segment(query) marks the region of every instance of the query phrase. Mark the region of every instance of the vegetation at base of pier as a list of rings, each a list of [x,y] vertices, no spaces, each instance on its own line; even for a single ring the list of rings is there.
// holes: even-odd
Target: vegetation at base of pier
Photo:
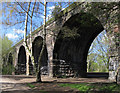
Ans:
[[[97,91],[95,92],[99,91],[112,92],[110,91],[115,92],[119,92],[120,88],[120,85],[118,85],[115,83],[82,83],[76,84],[72,84],[66,83],[68,84],[59,84],[59,86],[65,87],[69,87],[74,89],[78,89],[80,91],[88,92],[93,91]]]

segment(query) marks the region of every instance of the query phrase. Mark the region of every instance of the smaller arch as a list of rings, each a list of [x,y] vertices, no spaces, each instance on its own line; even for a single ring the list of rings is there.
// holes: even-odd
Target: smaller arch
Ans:
[[[24,46],[22,46],[24,45],[20,46],[18,56],[18,62],[17,66],[18,64],[17,74],[26,74],[26,59],[27,61],[26,57],[27,59],[26,55],[26,51]]]
[[[34,60],[35,62],[37,68],[38,66],[38,60],[41,49],[42,49],[43,39],[41,36],[37,36],[39,37],[36,37],[32,43],[32,55],[34,56]]]
[[[43,38],[41,36],[37,36],[39,37],[36,37],[32,43],[32,55],[34,56],[34,60],[37,68],[38,66],[38,60],[42,47],[43,42]],[[48,61],[48,55],[46,45],[43,53],[42,57],[41,61],[42,59],[41,66],[41,67],[45,67],[46,66],[47,68],[48,65],[47,59]]]

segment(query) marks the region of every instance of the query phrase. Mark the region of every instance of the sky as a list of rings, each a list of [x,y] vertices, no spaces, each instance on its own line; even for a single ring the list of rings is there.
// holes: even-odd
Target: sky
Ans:
[[[2,25],[2,27],[1,34],[2,32],[1,36],[5,36],[4,35],[8,37],[9,39],[13,41],[13,45],[20,41],[24,36],[24,26],[25,28],[24,23],[25,25],[24,21],[22,24],[14,25],[15,26],[10,26]],[[1,11],[3,12],[2,15],[2,19],[3,23],[5,19],[5,22],[7,20],[11,22],[14,22],[20,19],[23,20],[24,20],[25,16],[23,17],[17,17],[19,16],[15,17],[11,17],[11,19],[10,20],[6,19],[6,16],[11,14],[9,13],[11,12],[6,12],[7,11],[11,11],[9,7],[7,9],[6,7],[3,3],[2,8],[4,9],[5,6],[6,9],[4,13],[4,10]],[[38,19],[35,17],[33,17],[33,24],[37,25],[35,27],[34,25],[33,31],[39,27],[43,24],[43,17],[44,19],[43,12],[45,11],[41,10],[42,12],[42,13]],[[52,17],[51,14],[55,6],[53,1],[53,4],[52,2],[48,2],[50,3],[47,3],[47,20],[46,18],[47,22],[49,17],[49,19]],[[65,4],[62,5],[62,10],[66,8],[64,7],[67,7],[67,5]],[[42,6],[41,4],[40,9],[44,9],[43,4]],[[17,6],[17,8],[20,12],[21,10],[21,8]],[[31,25],[28,25],[28,32],[30,29],[29,30],[30,26]],[[33,4],[30,5],[33,6]],[[16,15],[13,13],[12,13],[12,14]],[[32,7],[31,8],[32,10]]]

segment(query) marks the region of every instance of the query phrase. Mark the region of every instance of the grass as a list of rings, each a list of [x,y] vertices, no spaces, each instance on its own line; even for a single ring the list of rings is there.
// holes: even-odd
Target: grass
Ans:
[[[96,93],[97,92],[104,93],[102,92],[107,93],[112,93],[110,92],[115,93],[120,93],[120,85],[119,85],[115,83],[60,83],[62,84],[57,84],[61,87],[69,87],[75,89],[79,90],[77,91],[82,91],[86,93],[92,93],[90,92],[94,93],[92,92]],[[33,89],[33,88],[37,87],[41,87],[41,86],[28,83],[27,86]],[[43,90],[37,90],[41,93],[47,93],[47,91]]]
[[[31,88],[35,88],[36,87],[32,84],[28,83],[27,86]]]
[[[33,89],[33,88],[37,87],[35,85],[28,83],[27,85],[28,87]],[[49,93],[44,90],[39,90],[39,93]]]
[[[103,91],[112,92],[110,91],[120,93],[120,85],[118,85],[115,83],[82,83],[76,84],[72,84],[66,83],[68,84],[59,84],[59,86],[66,87],[68,87],[76,89],[80,91],[88,92],[93,91]]]
[[[40,93],[49,93],[43,90],[40,90]]]

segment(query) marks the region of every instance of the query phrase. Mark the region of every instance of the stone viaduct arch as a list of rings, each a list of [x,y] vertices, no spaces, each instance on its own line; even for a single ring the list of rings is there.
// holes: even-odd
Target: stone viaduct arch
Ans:
[[[101,14],[99,15],[95,13],[93,13],[85,8],[83,4],[83,8],[82,6],[75,7],[77,8],[72,9],[68,12],[55,22],[55,25],[57,24],[58,25],[62,28],[67,20],[68,20],[73,16],[79,13],[83,13],[95,15],[93,16],[98,19],[98,23],[102,24],[101,25],[101,31],[99,29],[97,33],[97,30],[96,33],[93,34],[89,43],[87,44],[89,44],[87,48],[86,46],[87,49],[85,54],[87,54],[89,48],[89,47],[96,36],[102,31],[105,30],[107,31],[108,39],[109,37],[110,46],[115,46],[114,49],[111,49],[113,47],[110,47],[110,56],[109,54],[110,59],[109,70],[109,79],[111,80],[115,80],[115,73],[118,66],[119,62],[118,50],[119,46],[116,46],[115,43],[114,39],[116,38],[118,41],[118,37],[120,36],[116,37],[114,31],[114,27],[116,24],[118,25],[118,23],[113,23],[110,21],[108,22],[108,23],[106,22],[107,18],[105,18],[104,13],[104,11],[102,16]],[[47,56],[51,56],[49,58],[52,58],[50,59],[49,59],[50,63],[49,63],[51,67],[50,68],[49,70],[50,72],[50,76],[54,76],[54,74],[51,74],[52,72],[54,72],[52,68],[52,67],[54,64],[53,62],[52,64],[52,59],[55,60],[54,59],[54,54],[53,56],[54,51],[55,41],[56,41],[56,37],[54,38],[52,35],[51,38],[47,39],[49,41],[51,39],[52,46],[50,46],[49,48],[49,43],[47,43],[48,46],[47,46],[50,51],[52,51],[52,54],[51,52],[47,54],[49,55]],[[55,34],[57,36],[58,35],[60,30],[57,30]],[[113,25],[110,25],[113,27],[107,26],[109,25],[109,22]],[[114,20],[114,21],[116,20],[118,19],[117,15]],[[112,18],[110,15],[109,20],[112,20],[113,21],[111,18]],[[110,42],[114,42],[114,44],[112,43]],[[55,26],[55,27],[57,28],[57,26]],[[117,30],[118,28],[118,27],[117,25]],[[120,12],[115,12],[118,13]],[[119,29],[118,32],[119,34]],[[85,76],[84,74],[83,76]],[[114,15],[114,12],[113,13]],[[114,38],[111,38],[112,37]],[[56,57],[56,54],[55,55]],[[114,55],[111,55],[112,54]]]
[[[37,68],[38,66],[38,60],[40,53],[40,52],[42,48],[43,38],[41,36],[37,36],[32,43],[32,54],[33,54],[36,66]],[[42,57],[42,61],[41,66],[48,66],[47,59],[48,61],[48,57],[47,48],[45,46],[44,52]]]
[[[18,61],[17,66],[18,64],[18,69],[17,70],[18,74],[26,74],[26,60],[27,62],[26,55],[26,51],[24,46],[22,45],[19,50],[18,57]]]
[[[90,14],[84,13],[80,13],[71,17],[66,21],[58,35],[54,48],[53,55],[53,59],[64,60],[65,63],[69,65],[66,69],[70,70],[71,68],[70,74],[71,74],[78,77],[84,77],[86,76],[87,68],[87,56],[89,48],[91,44],[94,39],[100,32],[104,30],[103,26],[97,18]],[[60,71],[53,70],[57,73],[53,73],[56,74]],[[68,74],[70,73],[68,72],[67,72]],[[61,75],[60,72],[59,74]],[[66,34],[67,32],[67,36]]]
[[[110,40],[110,44],[111,48],[113,46],[115,47],[112,49],[110,49],[110,56],[109,75],[109,79],[114,80],[115,80],[115,72],[117,68],[119,63],[119,59],[118,52],[120,48],[116,46],[116,44],[114,40],[112,39],[117,37],[113,34],[116,34],[113,32],[114,26],[115,25],[119,22],[113,23],[110,21],[106,21],[107,19],[105,16],[104,10],[103,12],[101,9],[102,13],[100,14],[96,13],[92,13],[92,11],[89,11],[89,8],[86,8],[85,5],[87,3],[82,3],[84,4],[77,5],[73,8],[63,11],[64,13],[57,20],[53,20],[47,23],[47,27],[46,28],[47,32],[46,43],[46,51],[44,56],[43,59],[45,62],[44,66],[48,61],[49,76],[53,76],[56,75],[54,71],[54,63],[56,60],[63,61],[64,61],[70,64],[75,63],[75,65],[71,66],[71,69],[73,69],[73,75],[75,75],[75,71],[79,78],[80,77],[85,77],[87,69],[86,70],[87,65],[86,64],[87,54],[90,46],[94,39],[98,34],[104,30],[106,30],[109,38]],[[42,41],[42,37],[43,35],[42,30],[42,26],[35,31],[33,33],[32,39],[33,45],[32,43],[33,54],[35,58],[35,59],[37,63],[37,56],[39,53],[41,44],[38,43],[35,44],[35,42],[37,42]],[[78,34],[73,37],[73,38],[68,37],[64,37],[64,28],[67,28],[72,34],[73,32],[73,30]],[[24,48],[26,51],[26,67],[27,65],[26,71],[27,69],[26,74],[28,73],[29,74],[28,70],[29,66],[27,66],[29,64],[30,60],[29,56],[28,51]],[[22,44],[24,47],[24,43],[22,40],[21,42],[15,45],[15,50],[14,54],[18,55],[19,48]],[[14,62],[16,67],[17,65],[17,59],[21,58],[16,56],[15,55]],[[116,16],[113,20],[111,16],[110,14],[109,20],[111,20],[115,21],[118,17]],[[113,12],[113,14],[117,13],[119,12]],[[112,24],[110,28],[109,25],[109,24]],[[29,41],[29,38],[26,40]],[[38,49],[39,51],[35,50]],[[110,38],[112,37],[113,35],[113,38]]]

